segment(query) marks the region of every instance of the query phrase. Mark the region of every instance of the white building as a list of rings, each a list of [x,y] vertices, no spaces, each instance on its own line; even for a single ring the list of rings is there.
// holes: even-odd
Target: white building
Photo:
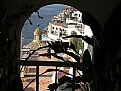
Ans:
[[[49,24],[47,30],[47,37],[51,39],[53,41],[62,40],[64,42],[70,42],[70,41],[69,37],[68,39],[64,39],[61,37],[66,36],[67,36],[71,35],[73,31],[77,33],[77,35],[87,36],[91,38],[93,35],[93,34],[89,26],[88,25],[84,25],[82,22],[82,13],[79,11],[75,9],[74,10],[71,6],[71,8],[69,8],[60,13],[56,18],[56,15],[54,19],[52,19],[52,20]],[[84,46],[84,50],[88,49],[92,57],[92,50],[93,50],[92,46],[87,43],[84,41],[83,40]],[[67,69],[66,70],[70,70],[68,71],[71,75],[73,73],[73,69],[71,68]],[[69,16],[64,19],[64,14],[69,14]],[[55,80],[55,75],[54,73],[52,79],[54,83]],[[61,69],[65,70],[66,69],[63,66]],[[74,62],[75,60],[72,58],[70,59]],[[81,53],[81,50],[80,51]]]
[[[77,10],[72,13],[72,17],[76,19],[75,20],[79,21],[77,22],[82,22],[82,13],[79,11]]]

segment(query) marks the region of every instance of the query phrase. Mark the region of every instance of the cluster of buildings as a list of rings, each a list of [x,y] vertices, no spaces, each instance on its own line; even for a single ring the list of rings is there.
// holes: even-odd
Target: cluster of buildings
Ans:
[[[93,34],[89,26],[82,23],[83,22],[82,19],[82,13],[76,9],[72,7],[69,6],[65,8],[66,9],[61,12],[56,16],[54,16],[51,22],[50,21],[46,29],[47,34],[46,32],[46,34],[48,38],[52,41],[61,41],[70,43],[71,39],[71,38],[66,39],[62,37],[72,35],[73,32],[76,32],[77,35],[79,35],[91,37],[93,36]],[[82,40],[83,45],[84,43],[83,51],[82,50],[81,48],[80,51],[81,53],[85,50],[88,49],[90,51],[90,55],[92,56],[92,52],[93,50],[92,46],[87,43],[86,42]],[[73,74],[73,68],[69,67],[61,67],[62,70],[71,74]],[[66,61],[71,61],[75,62],[75,59],[72,58],[65,54],[63,54],[63,58],[64,57],[69,60]],[[57,74],[53,74],[52,79],[54,80],[52,80],[54,83],[55,79],[55,75]],[[60,73],[58,72],[58,76],[56,77],[60,77],[58,78],[62,77],[60,76],[59,75],[63,74],[62,72]],[[73,50],[68,50],[71,51]]]
[[[62,37],[72,35],[73,32],[76,32],[77,35],[79,35],[91,37],[93,36],[93,34],[89,26],[82,23],[83,22],[82,19],[82,13],[76,9],[72,7],[69,6],[67,7],[61,12],[56,16],[54,16],[52,20],[51,20],[46,28],[46,33],[43,34],[39,28],[37,28],[34,32],[34,37],[33,41],[28,44],[28,48],[30,48],[30,50],[35,50],[39,47],[45,45],[47,41],[62,41],[68,43],[66,42],[70,43],[71,39],[72,38],[64,38]],[[84,47],[83,51],[87,49],[89,50],[91,55],[92,55],[92,50],[93,50],[92,46],[87,43],[86,42],[82,40],[83,45],[84,43]],[[73,68],[69,67],[61,67],[61,71],[62,70],[71,74],[73,74]],[[65,54],[61,54],[61,56],[62,56],[68,61],[74,61],[72,62],[76,61],[71,57]],[[58,72],[58,79],[65,75],[65,74],[61,73],[63,72]],[[55,82],[55,78],[56,74],[55,72],[52,77],[52,82]],[[80,52],[82,53],[82,51],[80,48]],[[71,49],[70,51],[72,51]],[[44,40],[45,39],[47,40]]]
[[[56,16],[54,16],[51,22],[50,21],[46,29],[47,34],[46,34],[48,38],[52,40],[53,41],[58,41],[60,40],[64,42],[70,42],[70,38],[66,39],[62,38],[65,36],[73,35],[71,34],[74,32],[76,32],[77,35],[79,35],[91,37],[93,36],[93,34],[89,26],[82,23],[82,13],[76,9],[70,6],[67,7],[61,12]],[[90,45],[88,44],[84,41],[83,40],[84,46],[84,51],[86,48],[87,50]],[[93,50],[89,49],[90,53],[92,53],[92,51]]]
[[[73,35],[71,34],[74,32],[76,32],[77,35],[79,35],[91,37],[93,36],[93,34],[89,26],[82,23],[82,13],[76,9],[70,6],[67,7],[61,12],[56,16],[54,16],[52,20],[49,23],[45,30],[45,33],[44,33],[38,28],[35,29],[34,33],[34,37],[33,41],[31,41],[28,45],[28,46],[31,50],[35,50],[39,47],[44,45],[46,41],[60,41],[60,40],[64,42],[70,42],[70,38],[66,39],[62,38],[65,36]],[[88,44],[84,41],[83,40],[84,46],[84,50],[87,49],[88,49],[89,44]]]

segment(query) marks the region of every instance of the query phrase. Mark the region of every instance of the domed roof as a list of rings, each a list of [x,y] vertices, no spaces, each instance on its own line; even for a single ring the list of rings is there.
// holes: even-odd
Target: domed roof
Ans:
[[[34,32],[34,35],[41,35],[42,33],[42,31],[38,28],[36,28]]]

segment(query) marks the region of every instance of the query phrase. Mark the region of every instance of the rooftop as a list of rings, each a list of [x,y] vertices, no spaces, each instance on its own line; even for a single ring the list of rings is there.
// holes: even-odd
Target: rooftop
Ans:
[[[58,26],[64,26],[66,24],[62,23],[52,22],[51,23]]]

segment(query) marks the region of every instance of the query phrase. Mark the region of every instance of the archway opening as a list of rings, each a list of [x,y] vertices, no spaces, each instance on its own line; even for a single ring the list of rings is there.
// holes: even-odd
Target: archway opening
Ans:
[[[90,54],[92,58],[93,49],[91,45],[86,42],[81,38],[64,38],[64,37],[72,35],[76,35],[87,36],[90,38],[94,37],[93,36],[93,34],[90,28],[90,26],[83,24],[82,17],[82,13],[78,10],[71,6],[59,4],[50,4],[52,5],[48,5],[41,8],[37,11],[31,15],[25,23],[22,30],[22,35],[21,44],[22,42],[21,49],[21,59],[26,59],[29,55],[31,53],[36,50],[40,47],[46,46],[48,45],[47,42],[51,42],[51,41],[57,44],[61,42],[65,43],[65,46],[73,44],[75,47],[75,49],[79,55],[77,56],[80,56],[80,59],[86,49],[88,49],[90,53]],[[55,57],[47,58],[49,57],[44,58],[46,57],[39,56],[43,53],[45,53],[49,50],[45,48],[46,49],[37,51],[26,60],[45,61],[63,61]],[[32,80],[33,78],[31,79],[26,77],[30,74],[35,74],[36,68],[32,66],[27,66],[23,68],[25,68],[21,74],[23,80],[24,86],[25,84],[24,88],[27,84],[28,83],[32,81],[28,81],[28,79]],[[60,74],[65,76],[65,74],[61,74],[61,72],[57,74],[54,72],[52,72],[51,75],[47,81],[43,80],[45,82],[42,82],[42,79],[37,79],[39,80],[43,83],[47,83],[47,85],[51,83],[55,81],[55,79],[57,76],[58,74],[60,77]],[[70,61],[75,62],[77,61],[69,56],[70,55],[62,54],[62,53],[58,55],[61,56],[67,61]],[[69,74],[73,74],[74,72],[72,68],[73,67],[59,67],[59,69],[61,69],[65,71],[68,71]],[[45,91],[46,91],[47,87],[42,84],[44,86],[40,86],[40,89],[42,89]],[[45,66],[43,68],[45,69],[42,72],[42,67],[39,67],[39,70],[41,70],[40,74],[41,73],[46,69],[48,69],[48,67]],[[31,87],[35,89],[36,88],[35,85],[30,85]],[[82,70],[78,73],[82,74]],[[69,51],[74,53],[74,51],[70,50]],[[51,52],[54,52],[54,50],[51,50]],[[32,71],[33,69],[34,71],[34,72]],[[49,67],[52,68],[54,67]],[[46,74],[49,75],[51,74]],[[41,88],[44,87],[46,88]],[[50,83],[48,83],[49,81]]]

